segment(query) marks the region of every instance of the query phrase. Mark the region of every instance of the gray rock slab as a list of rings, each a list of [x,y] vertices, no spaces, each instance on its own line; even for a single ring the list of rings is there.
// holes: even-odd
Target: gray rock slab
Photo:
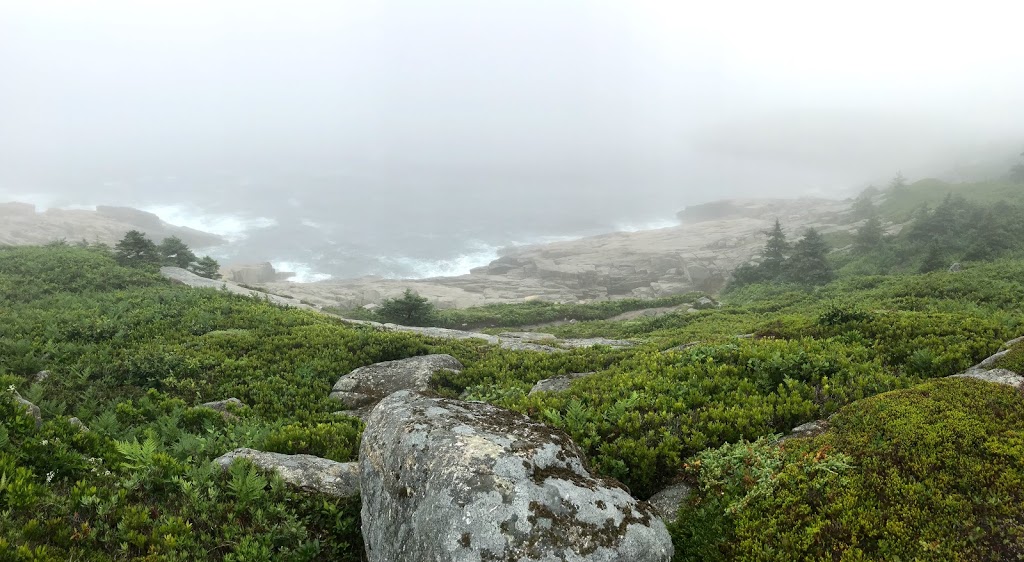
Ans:
[[[303,490],[339,497],[353,497],[359,494],[359,472],[358,463],[352,462],[342,463],[310,455],[289,455],[244,448],[238,448],[217,458],[214,462],[225,468],[229,467],[236,459],[246,459],[263,470],[277,472],[284,481]]]

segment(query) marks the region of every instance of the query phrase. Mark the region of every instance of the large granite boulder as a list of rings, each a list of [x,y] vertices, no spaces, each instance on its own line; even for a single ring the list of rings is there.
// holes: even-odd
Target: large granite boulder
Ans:
[[[378,402],[385,397],[400,390],[426,391],[432,375],[439,370],[461,371],[463,366],[456,358],[446,354],[435,354],[373,364],[358,368],[340,378],[333,387],[330,398],[337,400],[350,409],[354,409]]]
[[[359,495],[359,483],[358,462],[342,463],[310,455],[291,455],[262,451],[246,448],[239,448],[220,456],[214,462],[226,469],[237,459],[246,459],[263,470],[277,472],[284,481],[303,490],[339,497],[353,497]]]
[[[669,562],[674,551],[667,530],[646,502],[639,502],[616,482],[591,476],[579,448],[565,435],[520,415],[488,404],[427,397],[406,390],[387,397],[370,413],[360,450],[362,528],[369,561],[428,560],[435,562],[498,560]]]

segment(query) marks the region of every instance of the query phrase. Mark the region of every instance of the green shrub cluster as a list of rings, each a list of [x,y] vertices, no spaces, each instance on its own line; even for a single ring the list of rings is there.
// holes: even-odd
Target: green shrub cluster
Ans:
[[[676,539],[677,560],[730,560],[753,561],[798,560],[920,560],[925,561],[1016,560],[1024,556],[1024,403],[1018,391],[970,379],[945,379],[863,400],[841,410],[832,421],[832,429],[818,438],[792,440],[780,448],[765,442],[727,446],[701,454],[688,467],[699,483],[698,491],[684,507],[672,531]]]

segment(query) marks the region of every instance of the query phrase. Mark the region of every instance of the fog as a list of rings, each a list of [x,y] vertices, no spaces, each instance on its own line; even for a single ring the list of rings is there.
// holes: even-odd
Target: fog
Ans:
[[[423,274],[422,263],[442,264],[431,272],[457,272],[508,244],[664,223],[686,205],[727,197],[818,195],[841,197],[900,172],[912,179],[935,175],[955,180],[993,173],[1024,149],[1024,51],[1019,32],[1024,10],[1009,2],[936,3],[930,2],[735,2],[467,0],[281,1],[0,0],[0,199],[29,199],[51,205],[126,204],[163,211],[184,221],[248,234],[220,254],[228,259],[273,259],[309,263],[332,275]]]

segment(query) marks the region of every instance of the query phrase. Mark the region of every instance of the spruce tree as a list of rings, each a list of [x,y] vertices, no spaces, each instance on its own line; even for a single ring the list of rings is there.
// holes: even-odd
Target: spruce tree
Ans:
[[[764,247],[762,254],[762,260],[759,267],[762,278],[767,281],[771,281],[778,280],[783,273],[783,268],[790,246],[783,231],[780,221],[777,218],[772,229],[766,232],[768,239]]]
[[[218,279],[222,276],[219,273],[219,263],[211,257],[207,255],[199,259],[190,265],[189,270],[199,276],[211,279]]]
[[[161,265],[178,267],[185,269],[189,268],[198,258],[182,240],[175,236],[171,236],[163,240],[157,248],[161,258]]]
[[[406,289],[401,298],[389,299],[385,300],[377,311],[378,315],[386,321],[408,326],[426,326],[434,317],[434,306],[425,298],[415,293],[410,289]]]
[[[156,245],[141,232],[136,230],[129,230],[123,239],[114,246],[115,258],[120,265],[135,267],[160,264],[160,257]]]
[[[927,273],[940,270],[946,267],[946,261],[941,247],[938,243],[934,242],[929,245],[926,253],[919,270],[920,273]]]
[[[792,282],[807,285],[820,285],[825,284],[833,280],[835,275],[827,258],[829,247],[821,235],[811,227],[794,246],[792,256],[785,262],[785,278]]]
[[[855,251],[865,253],[877,248],[881,245],[884,234],[881,221],[877,216],[871,216],[860,228],[855,235],[854,244]]]

